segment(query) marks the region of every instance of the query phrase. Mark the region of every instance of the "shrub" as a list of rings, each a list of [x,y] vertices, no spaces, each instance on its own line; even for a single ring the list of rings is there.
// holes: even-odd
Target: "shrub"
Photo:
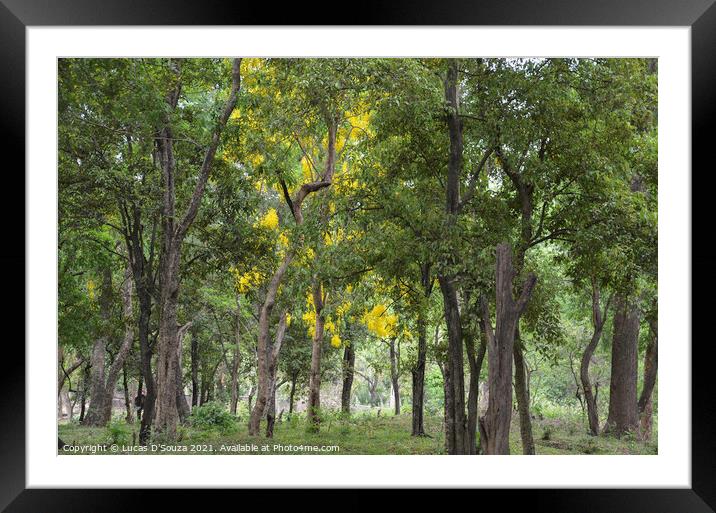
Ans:
[[[111,444],[124,445],[128,444],[131,436],[131,428],[124,421],[114,420],[106,427],[107,442]]]
[[[192,426],[205,429],[218,429],[222,431],[228,431],[235,427],[236,418],[229,413],[221,404],[214,402],[210,402],[194,408],[190,417]]]

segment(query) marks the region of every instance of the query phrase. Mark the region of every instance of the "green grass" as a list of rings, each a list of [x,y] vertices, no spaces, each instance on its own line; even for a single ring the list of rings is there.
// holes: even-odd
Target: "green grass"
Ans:
[[[180,426],[179,441],[173,444],[181,450],[180,454],[362,454],[366,455],[445,454],[442,418],[437,416],[426,417],[425,426],[428,437],[411,437],[411,417],[409,413],[398,416],[367,414],[355,415],[347,418],[335,413],[324,413],[324,420],[319,433],[307,433],[305,419],[300,415],[276,424],[273,439],[248,436],[246,419],[239,419],[228,428],[217,429]],[[591,437],[585,431],[580,421],[547,420],[534,420],[533,428],[537,454],[656,454],[657,448],[656,440],[643,442],[629,435],[619,439],[605,436]],[[137,444],[139,424],[129,425],[117,418],[106,428],[93,428],[71,423],[59,424],[59,435],[66,444],[104,447],[97,454],[126,454],[137,452],[121,448]],[[510,444],[512,454],[522,454],[518,421],[515,417],[512,424]],[[332,449],[327,452],[306,451],[305,446],[338,446],[339,450]],[[174,451],[151,450],[151,445],[145,453],[173,454]],[[305,449],[287,450],[286,446],[303,447]],[[76,454],[75,452],[61,451],[61,454]],[[281,445],[283,450],[276,449],[274,445]],[[154,440],[155,445],[161,444],[161,440]],[[112,449],[112,444],[116,444],[119,449]],[[222,445],[235,447],[222,449]]]

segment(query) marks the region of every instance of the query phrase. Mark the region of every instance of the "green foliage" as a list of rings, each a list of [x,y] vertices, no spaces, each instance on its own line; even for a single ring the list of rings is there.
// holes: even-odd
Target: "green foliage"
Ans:
[[[113,419],[106,428],[106,442],[110,444],[122,445],[126,445],[130,443],[132,434],[131,426],[127,425],[124,421]]]
[[[228,431],[235,427],[236,418],[230,414],[224,406],[216,402],[209,402],[193,409],[190,418],[191,424],[196,427],[206,429],[217,429],[221,431]]]

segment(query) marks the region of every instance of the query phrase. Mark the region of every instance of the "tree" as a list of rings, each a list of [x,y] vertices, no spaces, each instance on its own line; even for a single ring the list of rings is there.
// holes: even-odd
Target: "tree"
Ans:
[[[512,265],[511,247],[504,243],[497,246],[496,280],[496,322],[494,331],[491,323],[487,300],[482,300],[483,320],[488,341],[488,369],[490,378],[489,401],[487,413],[481,422],[480,431],[483,441],[482,446],[487,454],[509,454],[509,433],[512,410],[512,357],[519,318],[526,308],[537,279],[533,273],[529,275],[523,285],[519,298],[515,301],[513,297],[512,277],[515,271]]]
[[[91,378],[90,405],[83,420],[86,425],[95,426],[106,426],[111,417],[112,401],[120,373],[124,368],[125,362],[134,342],[134,333],[132,309],[132,290],[131,269],[127,265],[121,289],[122,309],[122,320],[124,324],[124,336],[120,346],[110,366],[106,368],[105,361],[105,356],[107,341],[106,333],[99,337],[94,345],[90,362]],[[103,273],[103,282],[100,299],[100,307],[103,320],[108,322],[112,288],[111,270],[106,269]]]
[[[157,384],[157,400],[155,429],[171,440],[175,439],[178,416],[176,401],[179,336],[180,327],[177,321],[177,306],[180,283],[180,267],[181,247],[187,233],[197,214],[206,186],[223,130],[236,105],[241,79],[240,71],[241,59],[233,59],[231,74],[231,89],[220,115],[211,132],[211,139],[198,173],[196,184],[183,218],[177,217],[175,182],[176,178],[176,161],[174,153],[174,133],[171,116],[177,109],[182,89],[181,64],[173,61],[172,66],[175,77],[166,98],[168,110],[163,119],[156,141],[162,170],[163,188],[161,255],[159,274],[160,319],[158,345]]]

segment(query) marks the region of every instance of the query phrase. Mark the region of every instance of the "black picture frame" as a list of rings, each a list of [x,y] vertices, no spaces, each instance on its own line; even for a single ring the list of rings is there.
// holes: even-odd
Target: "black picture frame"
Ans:
[[[714,164],[712,156],[716,115],[716,10],[713,0],[601,0],[509,0],[484,2],[460,0],[421,1],[395,0],[384,5],[375,0],[351,5],[353,11],[340,15],[333,6],[298,2],[280,7],[268,2],[164,0],[53,0],[0,0],[0,120],[5,192],[0,204],[4,246],[0,258],[6,288],[13,292],[12,300],[3,310],[6,328],[25,314],[25,226],[19,218],[24,211],[24,171],[26,27],[38,25],[244,25],[256,24],[327,25],[468,25],[691,26],[692,102],[692,170],[690,175],[692,190],[692,277],[692,327],[684,326],[684,341],[669,341],[687,346],[691,334],[692,368],[692,414],[691,489],[560,489],[472,490],[478,505],[509,498],[510,509],[521,503],[532,511],[682,513],[716,511],[716,389],[712,375],[712,342],[706,329],[712,308],[716,258],[710,250]],[[206,507],[209,495],[212,503],[234,492],[226,490],[133,490],[25,489],[25,351],[18,342],[25,332],[21,326],[11,345],[9,335],[4,350],[17,346],[10,364],[4,365],[0,374],[3,402],[0,417],[0,507],[10,511],[132,511],[161,493],[162,499],[188,507]],[[291,502],[309,505],[312,491],[291,491]],[[361,501],[342,501],[341,509],[371,503],[361,491]],[[409,498],[423,502],[422,492],[412,490]],[[7,164],[12,157],[18,158],[14,164]],[[247,498],[246,490],[237,492]]]

